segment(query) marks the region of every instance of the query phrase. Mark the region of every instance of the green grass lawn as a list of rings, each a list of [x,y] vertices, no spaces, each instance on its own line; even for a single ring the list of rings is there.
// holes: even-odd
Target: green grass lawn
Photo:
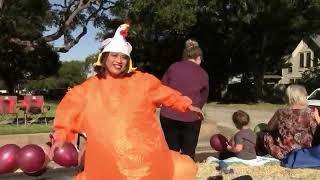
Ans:
[[[22,125],[18,126],[18,127],[15,125],[4,125],[0,126],[0,135],[17,134],[26,134],[43,133],[51,132],[53,131],[52,124],[44,125],[46,124],[34,124],[30,125],[26,125],[28,126]]]
[[[46,115],[47,119],[51,120],[48,125],[42,124],[33,124],[25,126],[26,125],[22,124],[21,123],[17,128],[16,124],[10,125],[0,125],[0,135],[11,134],[24,134],[39,133],[52,132],[53,128],[52,127],[52,120],[54,117],[57,106],[59,102],[60,101],[46,101],[45,104],[46,105],[50,106],[50,110],[46,112]],[[19,120],[24,118],[24,112],[20,110],[18,110],[18,114]],[[22,121],[21,120],[19,121],[22,123]]]
[[[35,124],[24,126],[24,124],[19,125],[18,127],[15,125],[0,125],[0,135],[9,134],[14,134],[35,133],[39,133],[50,132],[53,130],[52,127],[52,121],[47,125],[43,124]],[[236,108],[246,110],[246,109],[267,110],[275,110],[284,105],[272,104],[266,103],[250,104],[220,104],[213,102],[206,105],[207,106],[211,106],[225,108]],[[49,105],[50,109],[47,113],[48,120],[49,119],[53,119],[55,114],[56,108],[59,102],[57,101],[46,101],[45,104]],[[21,120],[23,117],[23,111],[19,111],[18,115]]]

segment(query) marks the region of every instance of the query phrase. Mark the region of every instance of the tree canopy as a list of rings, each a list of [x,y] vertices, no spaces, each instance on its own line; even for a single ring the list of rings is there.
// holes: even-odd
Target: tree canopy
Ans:
[[[40,42],[31,49],[28,49],[24,46],[11,41],[12,38],[35,39],[41,36],[45,26],[50,22],[50,18],[47,13],[50,8],[48,1],[36,1],[18,0],[16,1],[5,1],[1,3],[0,20],[0,73],[0,77],[4,82],[10,93],[12,93],[17,84],[25,82],[26,80],[35,79],[41,79],[45,77],[56,73],[60,66],[59,57],[57,53],[53,51],[51,46],[44,42]]]
[[[73,0],[55,1],[51,3],[47,0],[20,0],[14,1],[0,0],[0,18],[1,32],[0,39],[1,77],[11,89],[16,82],[27,79],[38,79],[57,72],[59,65],[55,52],[67,52],[86,35],[89,22],[102,31],[96,37],[102,39],[112,36],[118,25],[127,21],[131,22],[131,27],[128,39],[133,46],[132,58],[136,66],[145,71],[150,72],[160,77],[170,64],[180,59],[185,40],[189,38],[197,39],[204,52],[204,61],[202,65],[208,72],[210,77],[211,95],[220,98],[220,94],[228,88],[228,81],[232,76],[241,74],[248,78],[253,78],[254,92],[249,95],[254,95],[256,100],[263,98],[263,78],[266,73],[278,73],[285,64],[284,56],[288,54],[301,39],[320,32],[320,22],[317,18],[320,11],[320,0],[205,0],[201,1],[191,0],[119,0],[115,1],[101,0]],[[64,43],[62,47],[55,47],[48,43],[63,37]],[[20,68],[10,72],[22,72],[8,76],[6,81],[4,77],[12,67]],[[89,67],[90,62],[97,56],[92,54],[86,61],[85,67]],[[52,33],[45,35],[44,31],[51,28],[56,30]],[[53,68],[39,68],[41,64],[44,67],[48,66]],[[31,71],[29,66],[37,64]]]
[[[38,89],[52,89],[63,88],[65,89],[69,87],[72,87],[82,82],[86,79],[85,67],[85,63],[82,61],[65,61],[67,62],[63,62],[61,67],[56,75],[51,76],[45,79],[39,80],[28,81],[25,85],[26,88],[31,90]]]
[[[109,10],[117,5],[117,1],[101,0],[74,0],[54,1],[51,3],[47,0],[18,0],[14,1],[6,0],[0,0],[0,14],[2,19],[13,26],[15,26],[15,22],[26,25],[19,29],[23,31],[8,38],[9,42],[19,45],[27,51],[31,51],[36,47],[43,42],[48,43],[56,40],[60,38],[64,40],[63,46],[59,47],[53,47],[52,49],[57,52],[68,52],[72,47],[78,43],[83,36],[87,34],[87,26],[91,21],[97,28],[101,22],[108,18]],[[26,29],[31,29],[32,32],[36,31],[36,36],[29,38],[25,36],[21,36]],[[56,30],[46,35],[42,33],[40,35],[38,31],[44,32],[42,31],[54,28]],[[80,29],[80,32],[76,31]]]
[[[110,28],[125,17],[133,23],[130,39],[134,48],[133,58],[144,69],[160,76],[169,64],[180,59],[184,41],[190,37],[198,39],[204,51],[204,61],[203,65],[208,72],[211,80],[211,93],[217,94],[227,87],[229,78],[234,75],[245,74],[254,78],[255,91],[254,95],[256,100],[263,98],[263,79],[266,72],[279,73],[285,62],[282,57],[292,51],[297,42],[303,38],[319,32],[320,22],[316,18],[320,10],[320,0],[254,0],[217,0],[193,1],[183,0],[179,1],[165,0],[160,2],[141,0],[135,1],[123,1],[123,7],[113,9],[112,14],[115,18],[105,22],[105,35],[110,36]]]
[[[313,68],[304,72],[302,75],[302,78],[297,82],[305,86],[308,92],[309,93],[310,93],[314,90],[318,88],[319,88],[320,76],[320,66]]]

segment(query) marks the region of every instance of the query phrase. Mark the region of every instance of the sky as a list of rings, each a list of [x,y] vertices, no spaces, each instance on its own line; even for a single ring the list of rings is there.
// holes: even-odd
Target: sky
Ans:
[[[95,53],[99,51],[100,42],[97,40],[95,40],[96,33],[99,32],[99,29],[94,28],[91,23],[90,25],[89,23],[87,34],[81,38],[79,42],[66,53],[59,53],[61,62],[62,61],[79,60],[80,60],[84,61],[87,56],[91,54]],[[55,41],[53,41],[54,46],[59,46],[63,45],[63,37]],[[46,34],[52,33],[56,29],[50,29]],[[77,34],[80,31],[76,31]]]

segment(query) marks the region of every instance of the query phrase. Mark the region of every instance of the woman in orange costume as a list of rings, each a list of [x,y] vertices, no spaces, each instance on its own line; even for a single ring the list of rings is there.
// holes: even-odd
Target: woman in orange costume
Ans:
[[[163,105],[183,112],[189,110],[202,115],[201,109],[192,106],[189,98],[183,96],[178,92],[161,84],[160,80],[149,74],[140,72],[132,68],[132,64],[130,54],[132,47],[125,39],[129,25],[123,24],[117,30],[113,38],[109,38],[103,42],[104,48],[100,57],[95,65],[100,67],[100,72],[95,76],[90,78],[83,83],[75,87],[69,91],[58,106],[54,123],[54,140],[55,144],[53,148],[58,146],[65,142],[73,142],[76,133],[85,132],[87,136],[85,163],[84,171],[77,175],[75,179],[80,180],[193,180],[196,174],[197,168],[192,159],[187,156],[169,150],[156,117],[156,107]]]

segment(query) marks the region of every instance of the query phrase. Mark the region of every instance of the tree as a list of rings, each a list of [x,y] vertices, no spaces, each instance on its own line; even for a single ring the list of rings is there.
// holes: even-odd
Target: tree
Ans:
[[[240,56],[244,54],[242,57],[246,57],[244,63],[247,62],[248,67],[254,78],[254,82],[256,87],[256,97],[259,101],[263,95],[263,79],[265,72],[272,72],[279,71],[284,64],[282,57],[292,51],[296,42],[319,31],[320,26],[320,22],[315,19],[314,15],[320,13],[319,2],[317,1],[299,1],[285,0],[281,1],[275,0],[266,1],[262,0],[256,1],[243,0],[238,4],[233,5],[239,9],[243,9],[243,11],[239,11],[236,13],[238,17],[250,17],[245,25],[241,34],[245,44],[235,55]],[[242,8],[238,8],[239,4]]]
[[[223,98],[228,90],[228,83],[231,76],[237,75],[243,73],[248,73],[247,65],[244,61],[246,59],[243,54],[238,53],[244,44],[244,37],[242,34],[247,23],[246,21],[239,17],[235,16],[234,11],[235,7],[228,1],[203,1],[198,5],[197,20],[197,24],[192,28],[191,36],[198,38],[205,55],[204,66],[209,74],[210,80],[210,97],[218,99]],[[236,59],[241,59],[243,62],[235,64]]]
[[[98,26],[104,18],[107,18],[110,9],[116,6],[117,2],[108,0],[69,0],[59,1],[60,3],[49,4],[49,0],[18,0],[14,1],[6,0],[0,0],[0,16],[3,18],[7,18],[6,21],[10,24],[15,24],[15,22],[19,22],[18,14],[8,14],[8,11],[15,9],[20,11],[18,12],[24,15],[20,17],[21,23],[25,23],[25,28],[28,27],[39,30],[44,30],[48,27],[57,29],[56,31],[50,34],[46,35],[41,34],[40,36],[29,38],[18,35],[11,36],[8,40],[10,42],[23,47],[27,51],[31,51],[40,44],[44,42],[48,43],[63,37],[64,41],[64,45],[61,47],[54,47],[53,50],[57,52],[68,52],[73,46],[77,44],[80,40],[87,32],[87,26],[91,20],[95,24],[93,25]],[[31,16],[28,20],[29,14],[26,12],[32,12],[38,16]],[[76,33],[76,29],[81,29],[81,33]],[[33,26],[29,24],[37,24],[38,26]],[[37,14],[37,12],[41,12],[43,14]],[[47,20],[44,24],[44,19]]]
[[[197,1],[191,0],[178,0],[174,1],[170,0],[158,1],[142,0],[134,1],[122,0],[117,7],[113,8],[111,12],[114,18],[106,20],[102,26],[103,33],[99,34],[101,39],[112,36],[114,31],[121,22],[129,21],[131,25],[128,40],[132,44],[133,48],[132,58],[135,66],[138,66],[140,70],[151,72],[159,77],[160,77],[166,68],[173,62],[181,58],[182,51],[188,30],[186,27],[192,26],[196,20],[196,15]]]
[[[3,1],[0,3],[2,8],[0,10],[1,15],[0,18],[0,73],[0,77],[5,83],[10,93],[12,93],[17,84],[22,83],[26,80],[35,79],[42,79],[47,76],[54,74],[58,69],[60,65],[57,53],[52,51],[52,47],[48,44],[44,42],[40,42],[34,46],[32,51],[25,49],[25,47],[10,41],[13,37],[19,37],[27,39],[34,39],[41,36],[44,27],[50,18],[45,14],[50,5],[45,1],[34,1],[20,0],[18,1]]]
[[[228,80],[230,76],[241,74],[253,77],[256,90],[254,95],[256,100],[261,100],[263,93],[263,77],[266,72],[278,73],[286,63],[282,57],[292,51],[296,42],[319,31],[320,21],[315,20],[315,16],[319,11],[319,1],[268,0],[269,1],[261,0],[256,1],[248,0],[226,0],[224,1],[203,1],[199,4],[198,19],[193,34],[200,39],[203,48],[209,60],[206,66],[213,83],[216,88],[210,88],[217,93],[222,89],[227,88]]]
[[[59,70],[58,75],[59,80],[65,83],[60,85],[63,85],[59,87],[66,87],[64,88],[71,87],[72,87],[84,81],[86,78],[84,63],[85,62],[79,61],[69,61],[67,62],[63,62],[62,66]]]
[[[305,86],[308,92],[309,93],[310,93],[314,90],[318,88],[319,88],[320,76],[320,66],[313,68],[304,72],[302,75],[302,78],[296,82]]]
[[[63,62],[61,67],[59,70],[57,75],[54,75],[42,80],[37,80],[29,81],[25,86],[29,89],[50,89],[65,88],[72,87],[82,82],[86,79],[85,67],[85,63],[81,61],[66,61],[68,62]]]
[[[266,72],[271,71],[275,72],[281,68],[283,62],[281,57],[291,50],[291,45],[302,38],[319,31],[319,22],[316,18],[319,11],[319,1],[315,0],[224,0],[206,0],[202,1],[186,0],[164,0],[160,1],[140,0],[131,1],[127,0],[110,1],[104,0],[66,0],[61,3],[38,7],[50,7],[50,11],[39,11],[43,14],[34,17],[33,22],[39,22],[32,26],[26,26],[38,30],[33,36],[27,35],[21,36],[21,32],[6,37],[6,42],[22,47],[26,51],[31,51],[41,42],[50,42],[59,38],[64,37],[64,46],[52,48],[57,52],[66,52],[76,44],[86,34],[88,22],[93,22],[95,27],[99,27],[104,31],[99,38],[109,37],[120,23],[126,20],[133,22],[129,38],[134,48],[133,58],[136,65],[159,76],[174,61],[181,57],[181,52],[183,48],[183,43],[188,37],[193,37],[199,40],[201,46],[204,50],[205,61],[204,66],[210,74],[212,89],[224,90],[230,76],[240,74],[253,75],[255,82],[257,100],[261,99],[263,92],[263,77]],[[13,27],[15,22],[24,22],[23,17],[18,21],[5,13],[10,9],[27,6],[35,7],[39,3],[48,4],[47,0],[37,1],[28,0],[10,1],[1,0],[0,5],[1,18],[7,20],[2,23],[3,27]],[[46,36],[42,33],[48,26],[57,28],[57,31]],[[82,31],[74,36],[75,32],[79,27]],[[20,6],[16,6],[18,2],[23,4]],[[16,28],[9,28],[12,32]]]

